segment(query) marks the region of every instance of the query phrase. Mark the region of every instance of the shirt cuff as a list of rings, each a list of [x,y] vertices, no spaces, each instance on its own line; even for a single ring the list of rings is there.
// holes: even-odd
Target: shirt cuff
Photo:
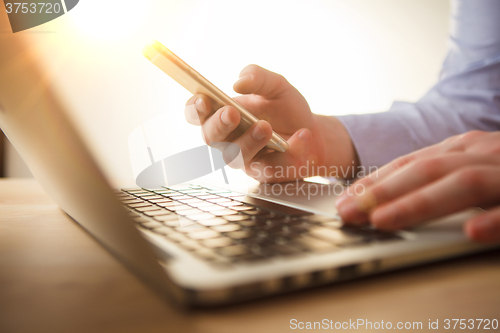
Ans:
[[[412,103],[394,102],[390,110],[386,112],[378,113],[354,115],[337,116],[348,132],[356,150],[360,161],[360,166],[368,170],[374,167],[380,167],[400,156],[410,153],[418,148],[410,131],[400,119],[398,113],[403,112],[415,107]]]

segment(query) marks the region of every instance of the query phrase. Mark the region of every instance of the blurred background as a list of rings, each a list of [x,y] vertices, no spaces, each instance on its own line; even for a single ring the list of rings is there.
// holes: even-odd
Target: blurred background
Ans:
[[[233,95],[232,87],[242,67],[254,63],[283,75],[304,95],[314,113],[333,115],[386,111],[395,100],[416,101],[437,81],[441,63],[445,57],[450,7],[449,0],[260,0],[246,1],[224,0],[145,0],[137,1],[115,0],[83,0],[69,13],[51,22],[24,32],[39,51],[39,56],[68,107],[70,114],[108,175],[118,184],[130,184],[134,178],[134,155],[131,162],[129,147],[130,135],[142,125],[146,129],[151,126],[165,134],[159,147],[152,148],[158,158],[201,145],[200,129],[186,123],[183,114],[184,105],[190,94],[145,59],[140,51],[150,39],[157,39],[227,93]],[[8,177],[30,177],[30,172],[12,146],[4,139],[2,174]]]

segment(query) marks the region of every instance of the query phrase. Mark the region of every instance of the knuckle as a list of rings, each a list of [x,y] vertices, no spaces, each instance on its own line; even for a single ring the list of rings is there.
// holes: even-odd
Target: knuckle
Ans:
[[[253,151],[253,147],[250,141],[246,139],[244,139],[239,142],[239,144],[240,148],[242,152],[242,153],[247,154],[252,152]]]
[[[480,169],[472,167],[468,167],[458,171],[456,175],[458,184],[469,193],[473,195],[479,195],[482,193],[481,189],[486,185],[488,181],[484,173]]]
[[[416,162],[415,166],[417,171],[420,175],[422,177],[426,180],[434,180],[442,174],[443,166],[443,161],[438,158],[433,158],[431,159],[423,160]]]
[[[481,137],[488,133],[484,131],[474,130],[472,131],[466,132],[465,134],[459,135],[459,139],[463,141],[468,141],[474,138]]]
[[[261,67],[255,64],[249,64],[240,72],[240,76],[246,75],[250,75],[254,74],[259,71],[259,70]]]
[[[195,109],[194,105],[187,105],[185,109],[185,113],[184,111],[186,121],[190,124],[200,126],[202,122],[201,123],[201,119]]]
[[[219,140],[226,137],[228,133],[227,132],[226,128],[227,126],[223,124],[222,120],[220,118],[220,114],[219,114],[214,123],[209,126],[211,128],[212,136],[214,140]]]
[[[401,168],[414,161],[417,158],[413,155],[404,155],[406,156],[402,156],[396,159],[391,163],[394,169],[397,170]]]
[[[423,215],[427,215],[431,213],[434,202],[429,197],[419,193],[415,193],[412,199],[412,203],[406,203],[401,205],[401,210],[405,212],[409,216],[414,214]]]

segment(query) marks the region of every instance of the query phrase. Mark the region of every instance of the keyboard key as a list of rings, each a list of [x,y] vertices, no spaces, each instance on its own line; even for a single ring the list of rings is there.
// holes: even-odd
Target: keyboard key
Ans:
[[[220,237],[220,234],[217,232],[213,230],[204,230],[206,231],[202,231],[191,233],[188,236],[193,239],[199,240],[203,239],[207,239]]]
[[[160,221],[164,222],[173,221],[177,221],[179,220],[179,216],[175,214],[170,213],[170,215],[166,215],[154,216],[154,219]]]
[[[141,203],[144,201],[137,199],[126,199],[128,200],[123,200],[122,203],[125,204]]]
[[[194,198],[191,198],[187,199],[181,199],[177,201],[181,202],[185,204],[188,204],[192,206],[192,204],[198,203],[202,203],[205,201],[198,199]]]
[[[160,228],[160,227],[164,227],[164,225],[158,222],[152,221],[144,223],[143,223],[140,225],[149,229]]]
[[[180,203],[173,201],[169,199],[166,199],[171,201],[157,203],[157,205],[165,208],[172,207],[180,205]]]
[[[180,197],[185,197],[185,195],[181,193],[175,192],[174,193],[170,193],[162,194],[163,196],[174,199],[178,199]]]
[[[149,192],[145,192],[147,193],[134,193],[134,195],[143,199],[146,199],[150,197],[158,198],[159,196],[158,197],[155,193]]]
[[[192,209],[185,209],[177,210],[176,213],[183,216],[196,215],[204,213],[204,212],[198,209],[193,209],[195,208],[189,207]]]
[[[213,203],[217,203],[230,202],[231,200],[226,198],[222,198],[218,197],[219,198],[209,199],[206,201]]]
[[[239,221],[235,222],[237,223],[243,227],[252,227],[257,225],[256,221],[247,219],[248,220]]]
[[[232,210],[226,209],[221,210],[211,211],[211,213],[217,216],[227,216],[237,214],[237,212]]]
[[[163,197],[158,195],[151,195],[153,196],[149,196],[143,197],[143,198],[149,201],[151,200],[160,199],[167,199]]]
[[[199,201],[201,202],[191,203],[189,204],[190,206],[198,208],[205,207],[211,207],[218,206],[211,203],[204,201]]]
[[[219,202],[218,204],[225,207],[231,207],[231,208],[236,206],[240,206],[244,204],[243,203],[234,201],[229,201],[231,202]]]
[[[148,200],[149,202],[156,203],[163,203],[172,202],[172,200],[167,198],[162,198],[158,199]]]
[[[200,221],[207,220],[215,218],[215,216],[209,213],[205,213],[201,212],[203,213],[197,214],[189,215],[189,219],[196,221]]]
[[[225,235],[227,236],[236,239],[240,239],[253,237],[254,235],[252,232],[248,231],[237,231],[233,232],[230,232]]]
[[[158,210],[160,210],[160,207],[156,206],[148,206],[146,207],[139,207],[134,209],[141,212],[142,212]]]
[[[213,226],[212,229],[222,233],[236,231],[241,229],[241,226],[240,226],[236,224],[225,224],[227,225]]]
[[[162,226],[163,227],[159,227],[152,230],[156,233],[158,233],[164,235],[170,234],[175,232],[174,231],[173,229],[168,227]]]
[[[244,215],[229,215],[224,217],[225,219],[232,222],[237,221],[248,220],[249,218],[248,216]]]
[[[132,189],[128,190],[123,190],[126,192],[134,194],[134,195],[140,193],[138,194],[150,193],[150,192],[143,189]]]
[[[247,247],[243,245],[235,245],[231,246],[220,248],[216,251],[221,255],[227,257],[234,257],[244,255],[249,253],[249,251]]]
[[[132,208],[143,207],[151,207],[155,206],[147,202],[141,202],[137,203],[127,204],[127,206]]]
[[[191,225],[183,227],[177,227],[175,230],[178,232],[186,234],[194,233],[203,231],[210,230],[204,226],[198,224],[195,224]]]
[[[175,196],[175,200],[191,199],[193,199],[193,197],[186,195],[181,195],[179,196]]]
[[[213,226],[227,224],[228,222],[228,221],[222,218],[212,218],[214,219],[202,220],[198,221],[199,224],[206,226]]]
[[[165,210],[155,210],[153,211],[145,211],[144,213],[145,215],[153,217],[154,216],[171,215],[173,214],[169,211]]]
[[[187,240],[189,241],[186,241],[179,243],[180,246],[190,251],[202,250],[203,248],[197,241],[191,240]]]
[[[233,243],[232,239],[231,239],[227,237],[222,237],[218,238],[214,238],[204,240],[200,243],[207,247],[212,248],[216,248],[228,246],[232,245]]]
[[[197,207],[200,209],[207,212],[212,212],[226,210],[226,208],[218,205],[213,204],[209,204],[212,206],[205,206]]]
[[[210,194],[205,194],[207,195],[197,195],[196,198],[203,199],[203,200],[214,199],[221,198],[218,196]]]
[[[153,192],[158,193],[164,194],[167,193],[175,193],[175,192],[165,189],[161,189],[159,190],[153,190]]]
[[[193,208],[187,205],[182,204],[178,204],[178,205],[168,207],[164,207],[167,208],[169,210],[173,211],[178,212],[182,210],[190,210]]]

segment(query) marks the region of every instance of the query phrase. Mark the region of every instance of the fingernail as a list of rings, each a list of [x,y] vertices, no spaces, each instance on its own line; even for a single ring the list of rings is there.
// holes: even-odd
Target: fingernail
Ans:
[[[250,75],[246,75],[241,77],[233,84],[236,85],[242,82],[243,81],[247,80],[248,79],[252,77]]]
[[[227,126],[231,126],[232,124],[232,122],[228,114],[228,112],[226,108],[222,113],[221,115],[221,119],[223,123]]]
[[[474,229],[482,234],[486,234],[491,232],[494,231],[495,227],[494,223],[490,218],[486,217],[479,219],[475,221],[474,225]]]
[[[201,113],[205,113],[206,111],[206,106],[204,102],[201,98],[198,98],[195,103],[197,111]]]
[[[301,140],[302,141],[305,143],[307,143],[311,138],[311,136],[309,132],[305,130],[301,131],[298,135],[298,136]]]
[[[258,123],[253,130],[252,132],[252,136],[256,141],[260,141],[264,139],[266,137],[266,133],[264,131],[260,126]]]
[[[357,221],[359,216],[363,216],[370,212],[376,206],[376,202],[375,197],[371,192],[366,192],[360,196],[350,195],[344,195],[338,198],[335,204],[336,208],[339,213],[343,218],[348,220]]]
[[[375,208],[377,204],[375,195],[370,191],[366,191],[362,194],[354,197],[357,203],[359,211],[368,213],[369,212],[374,208]]]

